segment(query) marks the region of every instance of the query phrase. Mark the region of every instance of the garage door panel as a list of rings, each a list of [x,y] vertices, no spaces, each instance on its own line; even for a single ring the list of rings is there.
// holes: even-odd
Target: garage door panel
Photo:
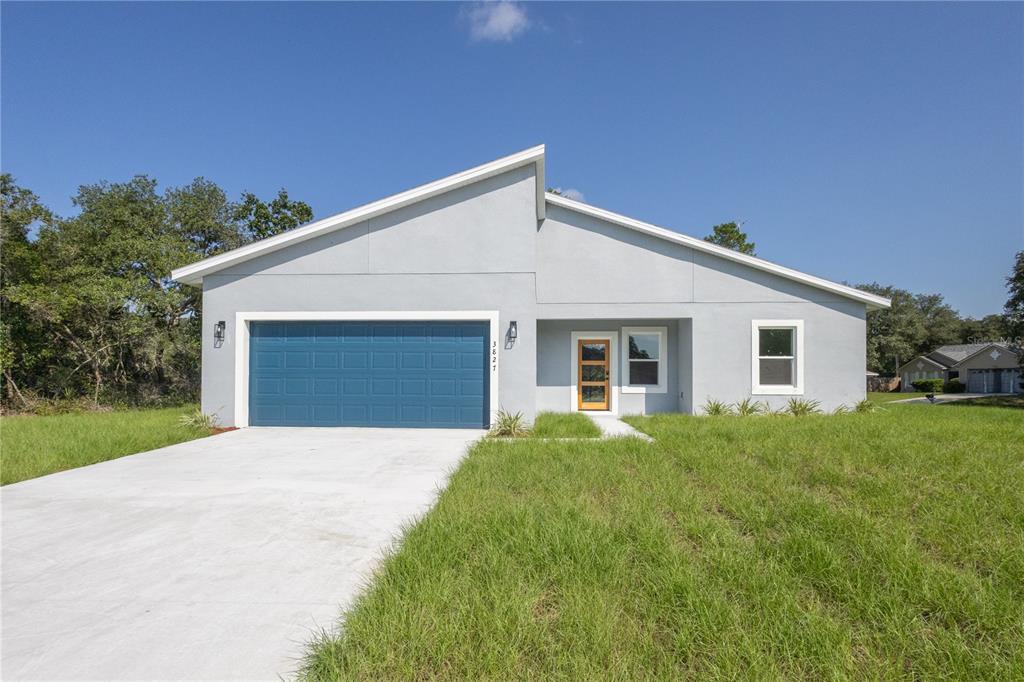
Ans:
[[[339,393],[339,380],[332,378],[317,378],[314,383],[314,395],[331,396],[337,396]]]
[[[486,362],[488,323],[387,322],[253,323],[250,332],[250,420],[253,425],[484,427],[488,422]]]
[[[319,369],[334,369],[339,367],[340,363],[340,353],[336,351],[330,352],[318,351],[313,354],[313,367]]]
[[[366,369],[369,365],[368,353],[360,351],[344,351],[342,366],[346,369]]]
[[[413,352],[405,351],[401,353],[401,361],[400,365],[402,369],[422,369],[426,368],[426,352]]]

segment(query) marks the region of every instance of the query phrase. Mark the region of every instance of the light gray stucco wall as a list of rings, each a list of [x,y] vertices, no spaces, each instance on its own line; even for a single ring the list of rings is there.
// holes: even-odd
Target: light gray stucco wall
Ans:
[[[545,320],[583,320],[591,331],[594,319],[614,320],[616,324],[645,319],[679,320],[690,332],[676,335],[674,346],[680,359],[670,358],[669,375],[675,377],[677,406],[665,408],[697,412],[710,399],[734,402],[750,396],[777,408],[785,405],[790,396],[752,396],[752,319],[804,320],[804,392],[801,398],[819,400],[824,409],[853,405],[865,397],[865,305],[845,297],[645,235],[558,207],[551,207],[538,232],[537,284],[539,329],[564,337],[538,339],[539,347],[569,348],[569,329],[550,326]],[[545,409],[552,409],[560,392],[541,388],[565,381],[563,369],[538,360],[538,369],[555,372],[555,377],[539,376],[538,399]],[[658,247],[646,244],[646,239],[656,239]],[[587,290],[592,291],[590,302],[584,302]],[[573,278],[587,281],[583,289]]]
[[[619,331],[624,326],[668,326],[668,393],[620,395],[620,412],[697,411],[709,398],[732,402],[751,396],[751,319],[800,319],[804,321],[805,398],[820,400],[825,409],[854,404],[865,396],[865,306],[849,299],[549,204],[545,221],[536,221],[534,168],[529,165],[304,243],[239,264],[204,278],[203,409],[231,426],[234,416],[236,313],[275,311],[391,311],[498,310],[500,335],[512,319],[518,322],[519,342],[507,349],[499,338],[499,406],[532,419],[538,409],[569,410],[570,334],[573,329]],[[213,326],[219,319],[227,323],[227,339],[219,349],[212,344]],[[788,396],[756,397],[778,407],[786,403]]]
[[[532,167],[517,169],[375,219],[240,264],[204,278],[202,411],[217,415],[224,425],[234,424],[236,312],[318,311],[433,311],[496,310],[499,314],[499,386],[501,407],[533,417],[536,351],[535,316],[534,240],[536,232],[534,171]],[[227,323],[225,344],[218,348],[212,342],[214,324],[220,319]],[[503,336],[511,320],[518,321],[519,341],[506,349]]]

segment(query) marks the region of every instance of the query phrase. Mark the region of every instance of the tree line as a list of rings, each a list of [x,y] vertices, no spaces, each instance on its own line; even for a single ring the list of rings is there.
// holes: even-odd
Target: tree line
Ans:
[[[185,186],[159,190],[155,179],[140,175],[124,183],[100,183],[81,186],[73,200],[79,212],[69,219],[56,216],[28,189],[19,186],[10,174],[0,177],[0,394],[5,409],[27,409],[53,399],[87,400],[92,403],[160,404],[196,399],[200,380],[201,291],[169,280],[172,269],[296,227],[314,218],[309,204],[291,199],[284,189],[268,202],[247,192],[233,202],[216,183],[200,177]]]

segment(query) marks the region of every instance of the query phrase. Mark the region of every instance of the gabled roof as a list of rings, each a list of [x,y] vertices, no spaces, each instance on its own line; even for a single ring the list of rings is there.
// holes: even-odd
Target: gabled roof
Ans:
[[[985,342],[987,343],[964,344],[954,344],[942,346],[925,355],[919,356],[909,361],[900,367],[898,372],[918,361],[923,361],[945,370],[955,368],[970,359],[991,348],[995,348],[1015,356],[1019,353],[1003,343],[997,342]]]
[[[955,362],[953,366],[959,365],[968,360],[984,352],[990,348],[995,348],[1001,351],[1009,353],[1014,356],[1018,356],[1018,352],[1002,343],[996,342],[987,342],[989,343],[967,344],[954,345],[941,347],[935,352],[942,352],[944,355],[955,358]]]
[[[519,167],[534,164],[536,168],[536,214],[538,220],[544,220],[548,204],[594,217],[700,251],[705,252],[798,282],[862,302],[870,308],[888,308],[891,303],[888,299],[779,265],[704,241],[544,191],[545,146],[540,145],[345,212],[294,229],[289,231],[177,269],[170,273],[173,279],[184,284],[199,285],[204,276],[225,268],[358,223]]]
[[[653,225],[583,203],[571,200],[559,195],[548,193],[546,197],[549,204],[575,211],[697,250],[708,253],[795,281],[863,302],[873,309],[891,307],[889,299],[811,275],[751,256],[664,228]]]
[[[200,285],[203,276],[234,265],[364,221],[453,190],[520,167],[532,164],[536,166],[536,195],[537,217],[539,221],[545,217],[544,184],[544,169],[545,149],[543,144],[522,151],[444,178],[314,222],[171,271],[171,278],[184,284]]]
[[[937,360],[925,355],[921,355],[909,361],[898,368],[897,372],[902,373],[903,369],[919,362],[927,363],[932,366],[945,371],[949,366]]]

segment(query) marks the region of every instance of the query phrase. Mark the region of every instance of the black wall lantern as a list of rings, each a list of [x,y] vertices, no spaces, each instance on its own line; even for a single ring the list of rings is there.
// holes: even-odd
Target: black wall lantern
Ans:
[[[225,336],[225,330],[226,324],[224,320],[220,321],[215,324],[214,335],[215,343],[219,345],[223,343]]]
[[[508,332],[508,339],[514,342],[517,338],[517,322],[513,320],[510,324]]]

